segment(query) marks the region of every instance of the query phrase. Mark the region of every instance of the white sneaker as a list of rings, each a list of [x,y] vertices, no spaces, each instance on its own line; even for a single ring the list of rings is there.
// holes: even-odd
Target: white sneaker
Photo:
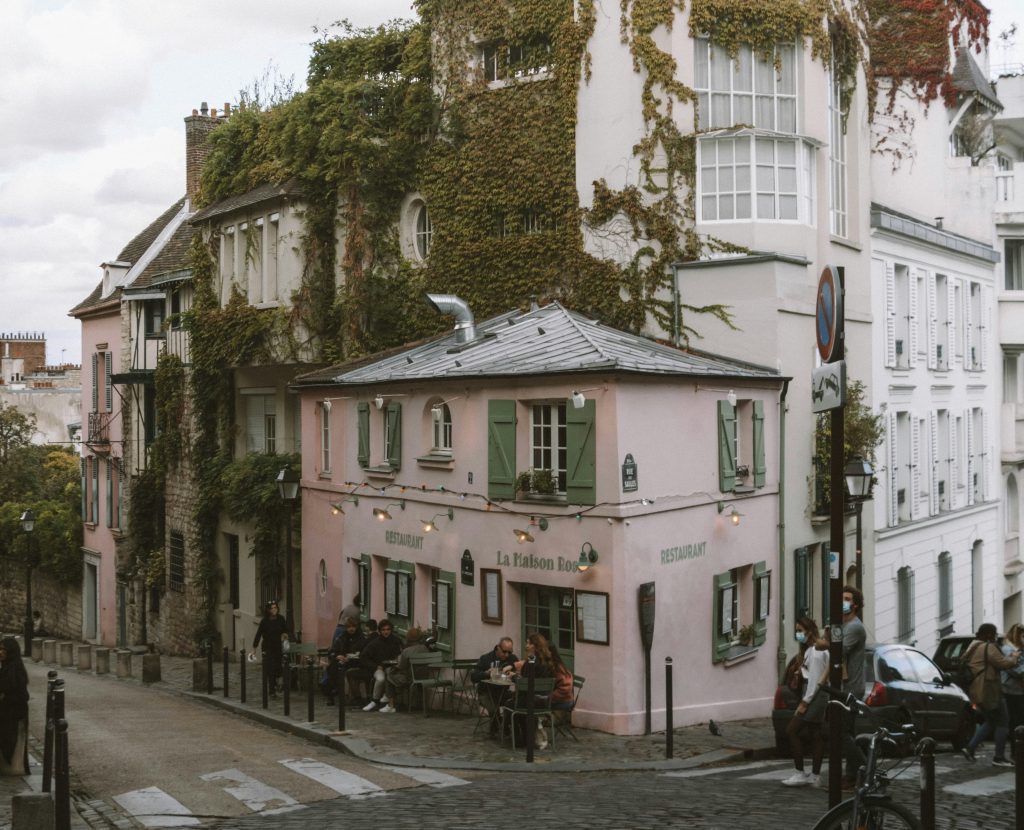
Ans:
[[[783,786],[791,787],[808,786],[810,783],[811,776],[807,773],[802,771],[796,771],[789,777],[781,782]]]
[[[377,707],[377,702],[372,700],[363,707],[363,711],[367,712],[374,711]]]
[[[819,774],[807,773],[807,786],[814,788],[819,788],[821,785],[821,779]]]
[[[393,713],[397,711],[396,707],[394,707],[389,704],[385,704],[384,706],[380,708],[379,713]]]

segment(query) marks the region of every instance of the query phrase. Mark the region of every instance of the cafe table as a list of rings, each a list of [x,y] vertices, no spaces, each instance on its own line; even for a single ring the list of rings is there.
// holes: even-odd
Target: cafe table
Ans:
[[[487,677],[482,682],[487,688],[487,693],[491,698],[493,705],[489,720],[489,726],[492,734],[498,730],[501,714],[501,706],[514,687],[514,680],[506,676],[499,678]]]

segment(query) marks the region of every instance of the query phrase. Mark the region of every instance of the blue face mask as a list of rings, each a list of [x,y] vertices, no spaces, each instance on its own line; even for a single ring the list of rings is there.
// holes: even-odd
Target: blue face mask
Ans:
[[[802,631],[797,631],[795,634],[795,638],[797,642],[803,644],[806,640],[806,633]]]
[[[842,610],[844,614],[849,614],[852,610],[852,602],[844,600],[842,604]]]

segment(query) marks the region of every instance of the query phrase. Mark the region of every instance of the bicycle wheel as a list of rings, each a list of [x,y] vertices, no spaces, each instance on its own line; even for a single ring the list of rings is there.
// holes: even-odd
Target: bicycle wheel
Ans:
[[[887,798],[871,796],[861,800],[861,809],[857,827],[853,827],[853,799],[844,801],[831,810],[814,826],[813,830],[920,830],[920,824],[917,818],[903,806]]]

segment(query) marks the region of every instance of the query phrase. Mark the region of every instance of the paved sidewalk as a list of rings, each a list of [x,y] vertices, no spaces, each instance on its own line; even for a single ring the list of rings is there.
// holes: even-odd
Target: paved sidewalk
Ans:
[[[214,694],[193,691],[193,659],[161,656],[162,681],[150,685],[150,689],[185,695],[198,703],[214,706],[314,741],[330,745],[365,760],[396,766],[418,766],[446,769],[570,771],[682,769],[743,759],[771,757],[774,753],[774,737],[770,717],[722,723],[720,736],[712,735],[706,723],[675,729],[673,759],[665,759],[665,733],[648,736],[618,736],[577,728],[578,743],[558,734],[554,747],[536,751],[534,764],[526,764],[523,748],[515,750],[488,737],[483,727],[474,737],[475,715],[436,712],[425,718],[420,711],[384,714],[351,708],[346,709],[346,734],[337,734],[338,712],[317,693],[314,700],[314,721],[308,721],[306,691],[292,692],[290,716],[284,716],[283,698],[271,699],[267,709],[261,708],[259,664],[247,664],[247,703],[239,700],[239,663],[229,663],[229,697],[223,696],[221,661],[214,661]],[[141,683],[141,656],[134,657],[132,678],[108,677],[111,682]],[[66,680],[71,694],[77,668],[58,669]]]

